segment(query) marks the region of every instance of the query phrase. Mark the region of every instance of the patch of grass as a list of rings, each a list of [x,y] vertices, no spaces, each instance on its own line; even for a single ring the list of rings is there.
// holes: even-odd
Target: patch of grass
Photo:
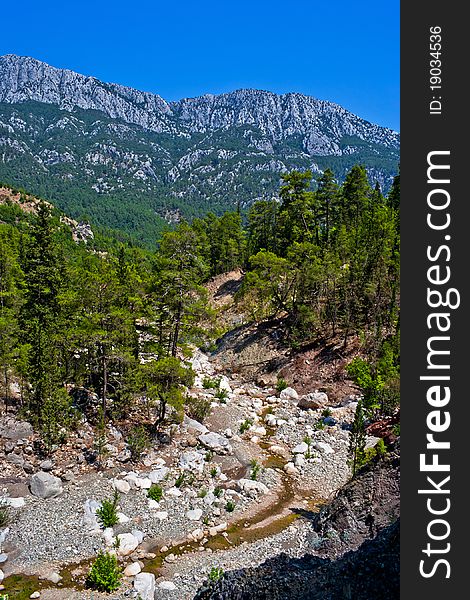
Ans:
[[[322,412],[322,416],[325,418],[330,417],[332,414],[332,412],[330,408],[325,408]]]
[[[216,393],[215,396],[222,404],[227,404],[228,394],[227,390],[223,389],[219,389]]]
[[[228,500],[226,504],[225,508],[227,512],[233,512],[235,508],[236,505],[235,504],[232,500]]]
[[[222,495],[223,491],[221,487],[216,487],[214,490],[214,495],[216,498],[220,498]]]
[[[158,502],[163,498],[163,489],[160,485],[156,484],[154,484],[148,489],[147,496],[150,498]]]
[[[218,471],[217,467],[213,467],[212,469],[211,467],[210,474],[212,478],[215,478],[217,476],[218,472]]]
[[[316,422],[315,426],[314,426],[316,430],[323,430],[325,427],[324,421],[320,420]]]
[[[199,492],[198,493],[198,498],[203,498],[207,496],[207,492],[208,493],[206,488],[201,488]]]
[[[213,459],[214,454],[213,451],[209,450],[205,453],[204,461],[209,462]]]
[[[220,379],[207,377],[204,377],[202,384],[204,389],[219,389],[220,383]]]

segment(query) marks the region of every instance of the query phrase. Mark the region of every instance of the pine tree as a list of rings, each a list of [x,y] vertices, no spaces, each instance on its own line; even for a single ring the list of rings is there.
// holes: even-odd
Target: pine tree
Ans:
[[[161,241],[156,263],[156,270],[153,289],[153,295],[155,299],[155,311],[161,315],[160,337],[162,345],[161,353],[176,356],[179,343],[182,335],[188,334],[205,313],[207,309],[206,297],[207,293],[205,289],[201,284],[208,272],[207,267],[197,250],[197,235],[188,225],[183,224],[175,231],[165,233]]]
[[[319,217],[322,240],[327,247],[329,246],[332,234],[337,224],[338,214],[338,188],[333,171],[327,168],[318,180],[318,188],[315,195],[318,206]]]
[[[18,285],[21,280],[21,273],[11,236],[13,229],[8,229],[9,236],[0,236],[0,392],[4,394],[5,412],[8,408],[11,377],[17,355],[18,339],[19,333],[18,316],[21,299]]]
[[[28,378],[32,386],[32,390],[29,401],[29,407],[34,418],[41,424],[43,408],[61,385],[61,362],[55,342],[61,322],[61,294],[65,286],[65,265],[56,239],[50,207],[44,203],[40,203],[37,217],[33,225],[30,237],[24,249],[23,269],[26,288],[25,299],[21,313],[22,337],[24,343],[28,344]]]
[[[148,362],[143,368],[144,393],[151,402],[157,404],[157,417],[155,423],[156,427],[165,420],[167,407],[168,405],[173,407],[181,418],[184,405],[184,398],[182,390],[182,386],[189,387],[194,383],[194,372],[189,368],[184,367],[176,357],[168,356],[156,361]]]

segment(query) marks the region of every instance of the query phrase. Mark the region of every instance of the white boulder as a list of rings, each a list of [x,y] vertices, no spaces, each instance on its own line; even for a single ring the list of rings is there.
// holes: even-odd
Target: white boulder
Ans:
[[[280,395],[280,399],[284,401],[297,400],[298,400],[299,397],[297,392],[294,388],[290,387],[288,387],[281,391]]]
[[[130,554],[137,548],[139,544],[139,540],[131,533],[124,533],[117,536],[118,543],[118,547],[117,552],[120,556],[126,556]]]
[[[141,600],[154,600],[155,594],[155,575],[151,573],[141,573],[136,574],[133,584],[134,589],[137,594],[140,595]]]

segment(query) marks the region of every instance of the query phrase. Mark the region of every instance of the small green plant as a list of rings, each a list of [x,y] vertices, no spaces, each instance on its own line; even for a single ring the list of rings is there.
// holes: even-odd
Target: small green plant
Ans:
[[[280,377],[278,377],[276,385],[276,390],[279,394],[281,392],[288,387],[288,383],[287,382],[284,378]]]
[[[0,499],[0,527],[3,527],[7,525],[10,521],[10,508],[9,506],[4,499]]]
[[[325,427],[324,421],[320,420],[316,422],[314,427],[315,427],[316,430],[323,430]]]
[[[396,423],[392,428],[392,433],[397,436],[400,436],[400,423]]]
[[[332,414],[332,412],[330,408],[325,408],[322,412],[322,416],[325,418],[327,418],[331,416]]]
[[[116,556],[112,554],[100,551],[97,556],[86,579],[87,585],[98,591],[108,592],[112,592],[118,589],[121,583],[121,570],[118,564]]]
[[[206,462],[210,462],[213,458],[214,455],[213,451],[209,450],[205,453],[205,457],[204,458]]]
[[[182,472],[177,478],[175,482],[175,487],[179,488],[183,486],[185,484],[186,478],[186,473],[184,472]]]
[[[198,498],[203,498],[207,496],[207,492],[208,493],[206,488],[201,488],[199,492],[198,493]]]
[[[218,379],[208,377],[204,377],[202,384],[204,389],[218,389],[220,384],[220,380]]]
[[[112,500],[105,499],[102,503],[100,508],[96,509],[96,515],[98,520],[103,528],[114,527],[119,521],[117,514],[117,507],[119,499],[119,493],[115,489],[114,493]]]
[[[227,404],[228,394],[227,390],[223,389],[218,389],[215,395],[215,397],[223,404]]]
[[[142,453],[148,448],[150,444],[150,440],[147,432],[143,426],[137,426],[132,429],[130,434],[127,440],[128,447],[131,453],[131,459],[134,461],[138,461],[141,457]]]
[[[160,485],[156,484],[153,484],[148,490],[147,496],[151,499],[156,501],[158,502],[162,499],[163,495],[163,489]]]
[[[253,423],[252,419],[248,418],[247,418],[240,424],[239,431],[242,434],[248,430]]]
[[[204,516],[202,521],[204,525],[209,526],[210,520],[209,516],[207,515],[205,516]]]
[[[216,487],[214,490],[214,495],[216,498],[220,498],[222,495],[223,491],[221,487]]]
[[[387,453],[387,449],[384,441],[381,437],[376,444],[375,447],[376,453],[379,458],[383,458]]]
[[[306,444],[308,448],[306,453],[305,454],[305,458],[308,459],[312,457],[311,447],[312,439],[308,435],[304,437],[303,442]]]
[[[210,571],[208,576],[210,581],[215,582],[216,582],[222,578],[224,573],[223,569],[219,567],[212,567]]]
[[[236,505],[235,504],[232,500],[228,500],[226,504],[225,508],[227,512],[233,512],[235,508]]]
[[[253,480],[257,480],[258,476],[259,473],[261,469],[261,465],[255,460],[257,459],[253,459],[250,464],[251,464],[251,471],[250,478]]]
[[[210,474],[212,478],[215,478],[217,476],[218,472],[218,471],[217,467],[212,467],[210,471]]]

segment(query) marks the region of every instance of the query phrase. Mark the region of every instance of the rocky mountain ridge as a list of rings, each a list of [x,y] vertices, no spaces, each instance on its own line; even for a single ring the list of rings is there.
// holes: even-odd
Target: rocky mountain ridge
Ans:
[[[239,206],[246,209],[255,199],[276,196],[280,173],[294,169],[310,169],[317,175],[330,166],[340,181],[354,164],[366,164],[372,184],[377,180],[386,191],[397,171],[399,156],[399,133],[362,120],[338,105],[296,93],[282,94],[251,89],[168,102],[159,96],[53,67],[32,58],[7,55],[0,58],[0,181],[29,189],[34,193],[49,198],[77,219],[88,215],[94,224],[123,230],[142,241],[153,240],[164,225],[184,217],[200,216],[211,210],[217,213]]]
[[[0,102],[15,104],[31,100],[59,106],[62,109],[70,111],[75,107],[102,111],[111,118],[117,118],[155,132],[178,132],[178,123],[192,133],[214,131],[231,126],[252,125],[259,127],[262,133],[271,135],[275,140],[298,134],[306,135],[305,148],[310,154],[331,154],[341,153],[341,148],[332,144],[331,138],[338,142],[345,135],[357,135],[362,139],[397,149],[399,141],[398,133],[363,120],[336,104],[297,93],[280,94],[252,89],[243,89],[219,95],[208,94],[195,98],[186,98],[176,102],[168,102],[156,94],[141,91],[114,83],[104,83],[93,77],[88,77],[69,70],[55,68],[33,58],[7,55],[0,58]],[[314,130],[328,126],[329,137]]]

